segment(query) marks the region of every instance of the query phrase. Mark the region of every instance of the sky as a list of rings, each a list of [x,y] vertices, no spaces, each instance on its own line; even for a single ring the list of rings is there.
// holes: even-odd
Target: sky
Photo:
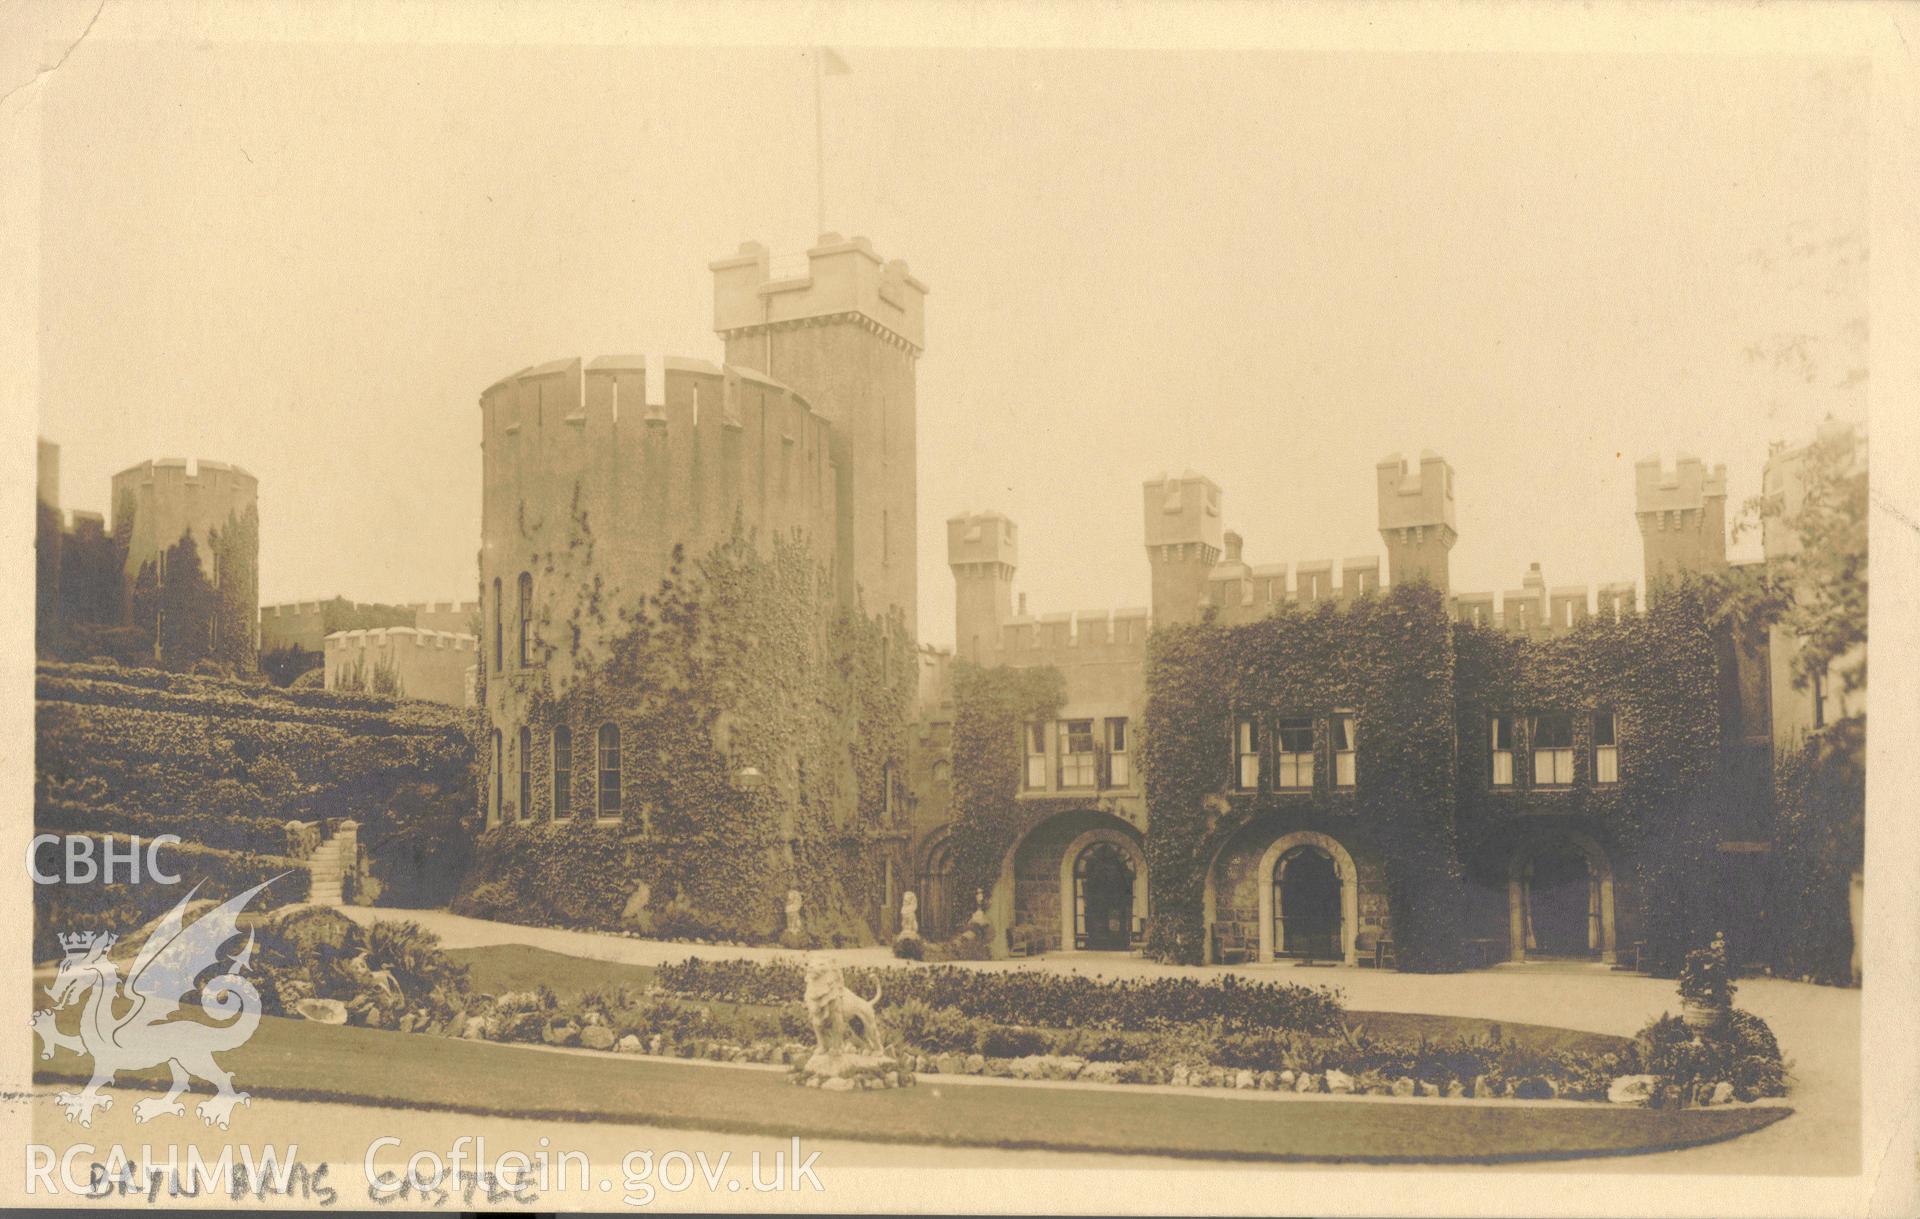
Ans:
[[[1755,494],[1770,441],[1805,439],[1826,415],[1864,420],[1867,387],[1868,75],[1857,60],[1788,57],[891,50],[857,48],[824,84],[826,228],[866,236],[931,287],[919,381],[920,637],[953,641],[943,521],[962,510],[998,508],[1021,524],[1020,588],[1036,612],[1146,604],[1140,483],[1190,467],[1215,479],[1254,564],[1379,554],[1373,466],[1390,452],[1439,451],[1456,470],[1455,591],[1514,589],[1531,561],[1553,586],[1639,578],[1632,467],[1640,457],[1688,452],[1727,465],[1731,505]],[[794,255],[816,238],[813,74],[804,50],[88,42],[45,84],[41,216],[41,433],[62,445],[64,507],[106,510],[112,472],[158,455],[230,460],[260,477],[262,604],[330,596],[407,602],[473,597],[480,508],[478,394],[503,374],[555,358],[650,350],[716,359],[708,262],[752,238]]]

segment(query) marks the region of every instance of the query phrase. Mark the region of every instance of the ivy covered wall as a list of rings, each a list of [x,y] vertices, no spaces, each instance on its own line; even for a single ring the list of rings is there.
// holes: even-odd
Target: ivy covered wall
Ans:
[[[1205,954],[1204,901],[1211,864],[1227,844],[1249,826],[1316,830],[1379,855],[1403,968],[1438,968],[1451,964],[1457,951],[1454,910],[1452,632],[1439,593],[1426,584],[1413,584],[1342,607],[1330,603],[1232,627],[1208,622],[1158,629],[1149,637],[1146,714],[1142,740],[1150,820],[1147,847],[1152,903],[1147,951],[1164,959],[1198,963]],[[1242,715],[1260,721],[1264,735],[1282,715],[1314,719],[1315,786],[1303,792],[1276,792],[1264,767],[1260,790],[1234,790],[1233,721]],[[1334,788],[1328,716],[1338,710],[1355,716],[1357,785],[1350,791]]]
[[[1152,894],[1147,951],[1163,960],[1205,960],[1209,918],[1258,943],[1264,853],[1287,834],[1322,834],[1340,844],[1352,863],[1357,937],[1392,937],[1402,968],[1447,969],[1465,962],[1470,940],[1499,960],[1508,953],[1509,886],[1519,853],[1533,841],[1580,836],[1599,844],[1612,886],[1617,944],[1645,940],[1648,964],[1666,969],[1734,919],[1739,884],[1719,843],[1764,831],[1765,799],[1756,805],[1742,750],[1723,747],[1725,643],[1697,584],[1662,586],[1647,612],[1589,620],[1569,630],[1529,635],[1453,623],[1438,591],[1418,582],[1351,602],[1285,610],[1251,623],[1162,626],[1149,637],[1140,761],[1149,806],[1145,850]],[[963,902],[994,886],[1012,849],[1045,820],[1087,805],[1076,797],[1021,795],[1023,722],[1053,719],[1065,699],[1063,675],[1053,667],[987,669],[961,664],[955,670],[953,888]],[[1564,712],[1572,721],[1574,772],[1566,785],[1535,787],[1530,754],[1536,717]],[[1280,718],[1311,718],[1314,782],[1299,792],[1274,788],[1273,730]],[[1263,779],[1256,790],[1236,789],[1232,725],[1243,716],[1259,724]],[[1595,781],[1594,713],[1614,715],[1619,762],[1616,782]],[[1337,712],[1353,716],[1356,783],[1337,786],[1330,718]],[[1490,717],[1512,717],[1515,782],[1493,786]]]
[[[778,536],[764,547],[739,528],[694,564],[678,553],[660,589],[638,607],[612,607],[590,591],[575,603],[586,620],[548,635],[549,647],[567,652],[566,679],[551,678],[545,666],[514,669],[485,679],[513,687],[507,706],[524,709],[522,722],[484,726],[481,749],[489,777],[499,774],[498,824],[482,837],[461,905],[489,916],[763,940],[782,933],[786,891],[801,890],[806,928],[823,940],[865,944],[891,927],[889,909],[907,885],[905,757],[916,671],[904,624],[839,607],[828,575],[803,541]],[[600,816],[597,746],[603,726],[619,729],[619,808]],[[554,740],[561,726],[571,731],[571,768],[561,774],[570,816],[556,821]],[[495,728],[505,755],[493,758]],[[523,808],[521,768],[530,775]]]
[[[1481,891],[1503,891],[1520,836],[1537,831],[1572,831],[1590,837],[1606,851],[1616,875],[1619,943],[1644,939],[1655,966],[1676,967],[1685,951],[1706,942],[1725,920],[1716,847],[1735,813],[1724,798],[1735,789],[1723,761],[1717,641],[1696,585],[1678,584],[1658,588],[1647,611],[1618,619],[1590,618],[1563,635],[1540,639],[1462,624],[1454,626],[1454,685],[1460,736],[1459,837],[1469,879]],[[1572,727],[1574,774],[1570,785],[1538,788],[1528,765],[1539,715],[1567,713]],[[1593,713],[1613,712],[1618,743],[1618,782],[1597,784],[1594,768]],[[1494,787],[1491,716],[1512,716],[1513,783]]]
[[[1028,830],[1052,815],[1084,806],[1076,798],[1020,799],[1024,755],[1021,734],[1025,722],[1052,719],[1066,702],[1064,675],[1051,665],[1021,669],[959,662],[954,668],[954,695],[952,796],[955,818],[948,849],[952,867],[951,889],[957,910],[972,910],[976,891],[992,891],[1010,851]]]

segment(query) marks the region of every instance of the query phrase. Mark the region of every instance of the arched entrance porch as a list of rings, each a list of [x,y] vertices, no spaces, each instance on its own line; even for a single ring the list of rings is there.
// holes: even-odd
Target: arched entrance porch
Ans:
[[[1510,959],[1517,962],[1533,959],[1595,959],[1609,964],[1616,960],[1615,898],[1612,867],[1603,849],[1591,838],[1574,830],[1560,829],[1533,834],[1516,848],[1510,860],[1508,886]]]
[[[996,932],[995,954],[1003,951],[1004,929],[1027,924],[1043,935],[1048,950],[1125,950],[1144,929],[1148,908],[1148,876],[1140,831],[1126,820],[1104,810],[1081,808],[1042,817],[1021,834],[1004,856],[999,878],[988,894],[987,914]],[[956,907],[969,896],[956,894]]]
[[[1099,827],[1079,835],[1062,854],[1061,898],[1061,945],[1087,951],[1123,951],[1129,949],[1136,938],[1144,933],[1147,910],[1147,870],[1143,852],[1131,834],[1119,828]]]
[[[1277,838],[1263,854],[1256,875],[1260,878],[1259,961],[1287,958],[1338,960],[1351,965],[1357,961],[1356,941],[1359,922],[1359,875],[1351,855],[1331,836],[1311,831],[1298,831]]]

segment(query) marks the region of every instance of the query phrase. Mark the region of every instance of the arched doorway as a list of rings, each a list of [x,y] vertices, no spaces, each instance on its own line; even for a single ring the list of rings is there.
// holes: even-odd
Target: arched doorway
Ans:
[[[920,876],[918,893],[920,934],[926,938],[944,940],[954,932],[951,838],[943,835],[928,849],[925,865]]]
[[[1275,923],[1273,935],[1276,955],[1313,960],[1332,960],[1341,958],[1341,904],[1340,881],[1331,853],[1317,846],[1303,843],[1288,850],[1276,863],[1273,874]]]
[[[1615,958],[1614,894],[1611,866],[1604,852],[1594,840],[1570,830],[1544,834],[1521,844],[1512,857],[1509,886],[1511,959],[1595,959],[1611,963]]]
[[[1073,865],[1073,942],[1076,948],[1098,951],[1128,949],[1131,937],[1136,872],[1132,859],[1117,843],[1101,839],[1078,852]]]
[[[1297,831],[1280,836],[1267,847],[1254,874],[1259,880],[1259,960],[1305,958],[1310,951],[1315,959],[1356,964],[1359,920],[1359,875],[1352,856],[1335,838],[1313,831]]]

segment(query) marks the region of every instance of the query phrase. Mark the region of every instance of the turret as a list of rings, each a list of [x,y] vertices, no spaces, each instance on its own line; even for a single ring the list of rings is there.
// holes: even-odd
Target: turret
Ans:
[[[714,277],[714,330],[724,340],[727,364],[760,372],[797,391],[832,428],[831,455],[839,520],[834,564],[843,600],[852,605],[857,587],[869,612],[897,609],[917,638],[916,363],[924,345],[924,302],[928,289],[901,260],[881,260],[866,237],[827,233],[798,261],[775,260],[759,242],[743,243],[736,255],[709,263]]]
[[[1017,566],[1017,532],[1015,524],[997,511],[958,514],[947,521],[948,559],[955,583],[956,656],[969,662],[985,663],[987,654],[999,648],[1002,629],[1012,616],[1012,582]]]
[[[1177,477],[1163,476],[1143,483],[1143,509],[1145,542],[1152,573],[1152,619],[1157,625],[1197,621],[1205,601],[1210,573],[1222,555],[1224,542],[1221,509],[1221,488],[1211,480],[1190,470]]]
[[[1407,460],[1395,453],[1379,463],[1376,469],[1380,533],[1388,551],[1388,580],[1395,585],[1424,578],[1445,595],[1449,592],[1449,553],[1457,539],[1452,468],[1444,459],[1430,451],[1422,451],[1418,472],[1409,472]]]
[[[1715,465],[1710,471],[1698,457],[1680,455],[1672,472],[1665,469],[1657,456],[1641,459],[1635,466],[1635,509],[1643,540],[1647,584],[1650,591],[1661,577],[1687,572],[1706,572],[1726,565],[1725,518],[1725,465]]]

